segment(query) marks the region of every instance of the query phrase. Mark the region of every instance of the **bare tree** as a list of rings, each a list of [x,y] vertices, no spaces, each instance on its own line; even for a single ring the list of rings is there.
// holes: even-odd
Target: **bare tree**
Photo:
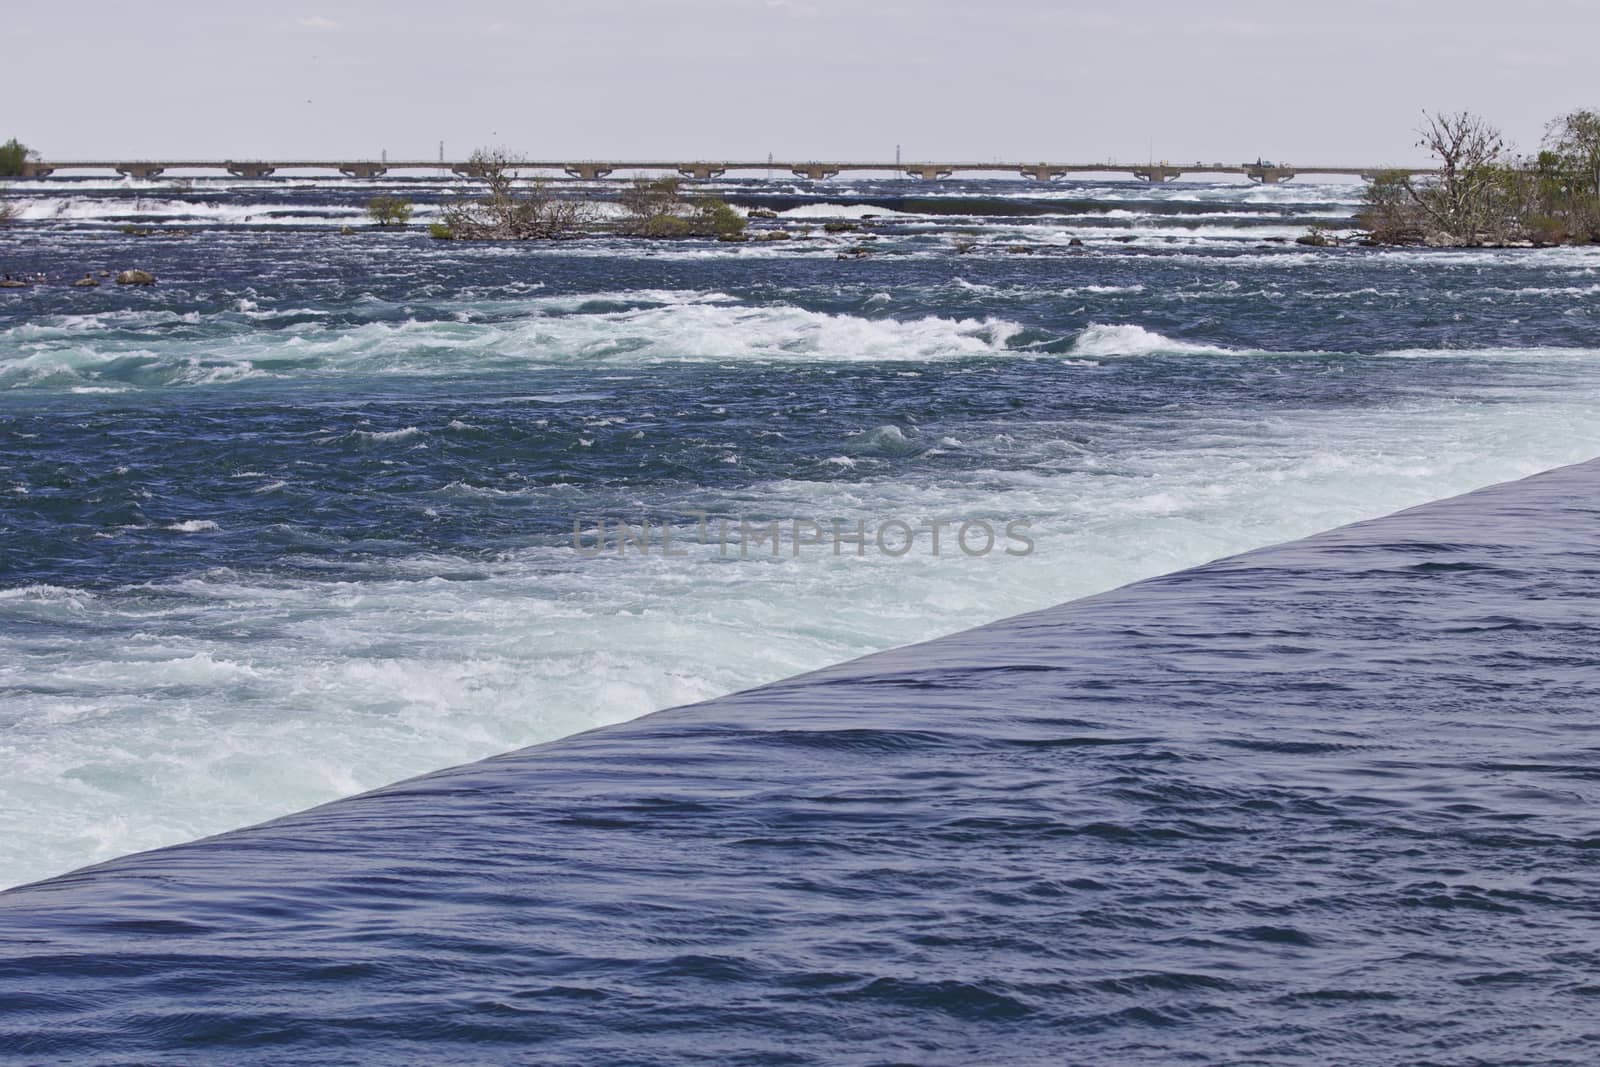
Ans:
[[[1438,171],[1417,180],[1398,170],[1373,175],[1359,220],[1373,241],[1385,244],[1439,244],[1466,246],[1530,242],[1536,245],[1600,242],[1600,113],[1580,110],[1557,119],[1548,126],[1543,151],[1533,158],[1515,158],[1508,152],[1501,134],[1481,118],[1466,112],[1428,115],[1418,143],[1438,160]]]
[[[1418,146],[1427,149],[1440,163],[1437,179],[1425,183],[1408,185],[1408,192],[1431,226],[1457,244],[1475,245],[1502,229],[1498,195],[1506,152],[1504,137],[1482,117],[1464,111],[1451,114],[1425,114],[1426,124],[1421,128]]]
[[[468,160],[468,173],[487,184],[487,195],[447,205],[434,232],[457,239],[498,240],[558,239],[575,236],[594,219],[594,210],[590,204],[553,194],[543,181],[535,181],[521,188],[517,187],[516,168],[519,162],[503,150],[478,150]]]

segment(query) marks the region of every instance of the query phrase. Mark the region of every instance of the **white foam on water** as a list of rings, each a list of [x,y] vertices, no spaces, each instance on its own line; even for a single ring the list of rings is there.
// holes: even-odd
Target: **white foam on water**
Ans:
[[[422,435],[423,431],[414,425],[390,431],[377,431],[355,430],[350,435],[358,439],[376,442],[391,442],[408,440]]]
[[[787,209],[778,213],[780,218],[801,220],[810,219],[861,219],[871,217],[894,218],[918,218],[923,216],[874,205],[826,203],[814,203]]]
[[[139,225],[198,223],[226,225],[294,226],[299,227],[315,226],[336,227],[366,222],[365,211],[361,208],[334,205],[318,206],[315,214],[305,212],[307,206],[263,203],[219,203],[207,201],[164,198],[112,199],[89,197],[37,197],[19,200],[18,218],[24,222],[68,222],[107,225],[123,225],[136,218]],[[427,215],[427,205],[420,205],[417,219]]]
[[[1029,347],[1012,347],[1023,326],[1006,318],[883,317],[821,312],[788,305],[747,304],[719,291],[646,290],[572,296],[483,297],[469,305],[469,316],[427,320],[386,318],[353,325],[300,319],[280,331],[246,328],[261,310],[204,316],[196,312],[118,310],[87,314],[43,316],[0,331],[0,389],[126,390],[219,385],[266,379],[349,374],[446,376],[468,370],[585,366],[598,369],[667,363],[920,362],[1032,354]],[[1067,356],[1094,359],[1173,354],[1240,356],[1267,354],[1172,339],[1136,323],[1091,323],[1075,336]],[[1405,349],[1389,353],[1401,357],[1450,356],[1524,361],[1588,359],[1592,348]],[[1232,281],[1206,282],[1160,293],[1160,299],[1282,299],[1289,294],[1279,287],[1245,289]],[[1142,286],[1090,285],[1070,291],[1089,301],[1141,294]],[[1038,290],[981,285],[956,278],[951,285],[987,295],[1029,297]],[[1330,290],[1299,294],[1329,301],[1383,293],[1366,286],[1354,293]]]
[[[1160,412],[1127,419],[1110,443],[1086,444],[1077,426],[1033,427],[1003,439],[925,439],[909,427],[871,419],[825,450],[816,479],[767,482],[695,502],[712,513],[825,520],[1031,519],[1038,550],[1029,557],[930,557],[923,547],[905,557],[819,553],[729,559],[677,527],[689,558],[582,558],[569,549],[528,548],[491,561],[423,556],[370,567],[358,577],[318,582],[215,570],[154,586],[92,592],[44,584],[0,591],[0,687],[7,695],[0,738],[0,885],[46,876],[85,863],[239,826],[432,769],[725,692],[1592,455],[1600,450],[1600,388],[1582,368],[1600,361],[1595,348],[1397,349],[1393,358],[1498,359],[1575,375],[1565,393],[1513,388],[1489,401],[1427,396],[1354,411],[1243,411],[1171,424]],[[227,313],[124,310],[36,317],[0,332],[0,387],[122,391],[323,375],[448,375],[487,368],[592,367],[600,390],[649,363],[905,362],[1004,357],[1102,361],[1187,355],[1242,359],[1270,355],[1175,340],[1110,310],[1076,335],[1062,357],[1012,347],[1022,327],[1006,318],[871,317],[741,301],[723,292],[662,289],[547,297],[525,288],[444,294],[403,308],[359,299],[347,307],[382,319],[336,326],[326,312],[269,308],[254,294],[229,296]],[[1175,237],[1166,261],[1216,268],[1218,260],[1184,252],[1302,231],[1297,225],[1186,227],[1176,218],[1128,208],[1127,228],[983,221],[983,242],[1093,240],[1098,260],[1123,271]],[[1278,252],[1229,258],[1231,267],[1360,270],[1370,276],[1515,264],[1565,274],[1576,293],[1494,293],[1584,299],[1600,264],[1600,249],[1374,253]],[[1026,197],[1354,205],[1360,188],[1277,186],[1028,185]],[[765,246],[673,243],[628,254],[670,260],[782,255],[833,257],[840,241]],[[990,467],[921,480],[884,474],[895,457],[953,451],[995,457]],[[169,182],[139,204],[178,218],[239,224],[270,205],[231,202],[205,217]],[[91,204],[53,191],[30,219],[103,226],[135,202]],[[475,432],[470,419],[354,433],[380,451]],[[473,247],[484,261],[616,255],[618,241],[530,248]],[[430,518],[526,492],[453,483],[426,496]],[[174,544],[198,546],[227,532],[224,516],[158,523]],[[608,395],[556,392],[530,379],[511,400],[554,405]],[[1035,289],[953,280],[951,286],[986,295],[1062,294],[1063,279]],[[883,208],[815,204],[788,214],[795,219],[896,214]],[[1117,308],[1140,287],[1106,285],[1073,293]],[[1173,291],[1203,297],[1269,296],[1268,288],[1229,286]],[[910,255],[949,257],[928,233],[898,242]],[[412,243],[418,262],[464,254],[449,243]],[[1106,249],[1131,234],[1146,251],[1123,258]],[[284,488],[261,472],[244,472],[260,494]],[[232,190],[286,187],[276,180],[224,182]],[[276,317],[313,320],[273,331]],[[306,224],[341,225],[337,211]]]
[[[1105,357],[1163,354],[1187,354],[1230,355],[1239,354],[1231,350],[1215,346],[1177,341],[1140,326],[1131,324],[1091,324],[1077,336],[1072,345],[1071,354],[1078,356]]]
[[[48,585],[0,591],[0,687],[8,692],[0,782],[0,883],[18,883],[119,854],[227,829],[436,768],[771,680],[879,648],[909,642],[1595,454],[1600,448],[1600,376],[1590,374],[1565,393],[1512,391],[1492,402],[1420,397],[1380,409],[1236,412],[1190,418],[1154,413],[1119,423],[1106,447],[1083,443],[1070,424],[995,441],[938,441],[938,445],[997,457],[993,467],[921,481],[897,477],[768,481],[698,502],[712,514],[918,524],[930,519],[1030,520],[1037,551],[1027,557],[931,555],[926,530],[910,556],[817,552],[773,557],[763,544],[746,560],[694,542],[694,520],[677,517],[681,558],[583,558],[569,548],[526,548],[491,562],[424,556],[373,566],[365,577],[319,583],[221,571],[99,594]],[[821,464],[869,473],[880,456],[916,441],[899,427],[863,425],[852,449]],[[452,494],[439,493],[429,511],[447,515]],[[168,528],[203,532],[211,523],[192,519]]]
[[[291,331],[176,335],[165,328],[176,322],[201,322],[169,313],[84,315],[46,319],[0,332],[0,388],[80,387],[87,382],[164,387],[214,384],[262,378],[357,372],[438,376],[468,368],[573,365],[607,366],[675,362],[794,362],[921,361],[1003,354],[1022,326],[1002,319],[870,318],[780,306],[739,305],[720,292],[645,292],[595,296],[532,298],[521,302],[522,315],[507,319],[505,300],[484,307],[493,319],[377,321],[349,327],[304,322]],[[135,381],[116,381],[115,375],[133,373]]]

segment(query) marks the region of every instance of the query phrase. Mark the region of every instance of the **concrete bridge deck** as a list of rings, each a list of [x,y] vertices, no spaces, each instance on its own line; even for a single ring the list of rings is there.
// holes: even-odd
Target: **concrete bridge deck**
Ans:
[[[665,172],[707,181],[736,172],[776,173],[813,180],[824,180],[848,172],[887,172],[930,181],[966,174],[1018,175],[1040,181],[1056,180],[1074,174],[1124,174],[1145,182],[1164,183],[1188,175],[1237,175],[1258,183],[1275,184],[1303,174],[1357,176],[1369,179],[1379,172],[1396,171],[1412,175],[1431,173],[1430,169],[1371,166],[1296,166],[1268,163],[1091,163],[805,161],[693,161],[671,160],[602,161],[526,161],[513,163],[516,172],[555,172],[579,179],[599,180],[620,172]],[[472,161],[400,160],[107,160],[47,160],[27,163],[23,177],[42,178],[63,171],[108,171],[132,177],[153,178],[170,171],[218,171],[245,178],[264,178],[285,170],[329,171],[355,178],[377,178],[395,171],[445,171],[468,178],[479,176]]]

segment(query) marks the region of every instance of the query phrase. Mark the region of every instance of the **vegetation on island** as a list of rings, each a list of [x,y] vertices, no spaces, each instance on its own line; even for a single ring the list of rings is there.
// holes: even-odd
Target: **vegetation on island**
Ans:
[[[742,240],[747,220],[745,216],[718,198],[686,195],[679,179],[672,177],[655,179],[638,179],[620,194],[619,201],[625,213],[615,225],[614,230],[625,235],[654,238],[705,237],[732,240]]]
[[[486,195],[445,204],[440,220],[430,225],[430,235],[442,239],[471,240],[496,240],[563,239],[577,236],[596,218],[594,208],[587,203],[554,195],[543,181],[534,181],[518,188],[515,175],[516,161],[503,151],[479,150],[470,157],[468,166],[472,176],[486,182]]]
[[[409,223],[413,210],[412,200],[392,195],[380,195],[370,199],[367,205],[366,212],[369,218],[380,227],[386,227],[394,225],[403,226]]]
[[[24,175],[28,163],[37,159],[38,155],[15,138],[12,138],[0,146],[0,177],[19,177]]]
[[[719,199],[687,194],[678,178],[638,179],[619,194],[620,216],[603,222],[599,208],[591,202],[557,194],[543,181],[519,182],[514,174],[518,162],[502,151],[479,151],[470,158],[467,172],[487,185],[486,194],[444,205],[439,220],[429,226],[430,235],[440,239],[471,240],[559,240],[600,233],[656,239],[700,237],[742,241],[746,222],[745,216]]]
[[[1513,155],[1502,134],[1482,117],[1466,112],[1426,115],[1418,146],[1427,149],[1439,166],[1436,173],[1417,177],[1396,171],[1377,174],[1367,190],[1359,222],[1373,243],[1461,247],[1600,243],[1600,113],[1581,109],[1550,122],[1540,152],[1528,158]]]

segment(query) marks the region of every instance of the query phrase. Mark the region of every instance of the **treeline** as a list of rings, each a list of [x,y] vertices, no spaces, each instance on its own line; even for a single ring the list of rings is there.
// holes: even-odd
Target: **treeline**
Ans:
[[[1428,150],[1438,165],[1437,173],[1417,178],[1396,171],[1379,174],[1367,189],[1359,223],[1374,243],[1450,247],[1582,244],[1600,243],[1600,112],[1579,110],[1550,122],[1540,149],[1534,156],[1516,156],[1508,147],[1502,134],[1484,119],[1468,112],[1427,115],[1418,146]]]
[[[446,204],[429,231],[435,238],[463,240],[557,240],[599,233],[649,238],[704,237],[742,241],[746,220],[742,214],[718,198],[686,194],[677,178],[639,179],[618,196],[619,212],[607,218],[595,204],[553,194],[541,180],[518,186],[514,175],[515,161],[504,153],[479,151],[468,161],[471,175],[487,184],[485,195]],[[368,208],[381,224],[376,208]]]

